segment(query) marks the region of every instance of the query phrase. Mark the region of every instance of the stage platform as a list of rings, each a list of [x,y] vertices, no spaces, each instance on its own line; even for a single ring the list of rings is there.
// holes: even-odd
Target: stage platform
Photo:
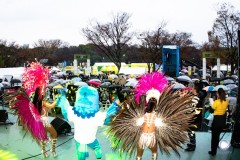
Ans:
[[[0,126],[0,150],[8,151],[14,154],[21,160],[26,160],[28,159],[33,160],[44,159],[41,153],[41,149],[34,140],[32,140],[31,136],[28,134],[23,138],[25,132],[21,129],[23,128],[17,125],[17,117],[9,113],[7,122],[13,122],[13,125],[9,124]],[[195,151],[191,152],[185,152],[184,149],[179,148],[180,158],[173,153],[169,156],[160,153],[158,156],[158,160],[240,160],[240,149],[231,147],[227,150],[222,150],[218,149],[217,155],[213,157],[208,154],[209,149],[210,151],[211,139],[211,132],[197,132],[196,134],[197,146]],[[47,147],[49,156],[51,157],[45,158],[51,160],[76,160],[75,147],[75,142],[72,134],[67,135],[59,135],[56,148],[58,155],[56,158],[53,158],[50,151],[50,142]],[[106,160],[106,155],[112,153],[109,142],[104,134],[105,127],[100,127],[98,131],[97,137],[102,147],[103,156],[102,160]],[[146,149],[143,156],[143,160],[151,160],[151,154],[150,150]],[[89,149],[89,156],[88,160],[95,160],[95,157],[93,151]],[[222,139],[231,140],[231,133],[227,132]],[[50,117],[50,121],[54,119],[54,117]],[[71,123],[69,123],[72,127],[72,132],[74,129]],[[184,148],[187,146],[183,146]]]

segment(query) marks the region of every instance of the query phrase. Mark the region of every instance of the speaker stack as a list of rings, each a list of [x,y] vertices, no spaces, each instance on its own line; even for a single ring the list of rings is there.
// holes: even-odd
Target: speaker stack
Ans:
[[[0,110],[0,122],[1,122],[5,123],[8,118],[8,112],[7,114],[6,110]]]

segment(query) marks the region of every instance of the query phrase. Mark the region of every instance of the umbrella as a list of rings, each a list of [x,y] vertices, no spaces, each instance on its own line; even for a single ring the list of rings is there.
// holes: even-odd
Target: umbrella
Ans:
[[[138,82],[136,81],[129,81],[124,85],[127,87],[135,87]]]
[[[89,85],[85,82],[78,82],[74,83],[75,86],[79,86],[79,87],[83,86],[87,86]]]
[[[230,89],[224,85],[218,85],[214,87],[214,91],[218,91],[219,88],[221,88],[225,91],[228,91]]]
[[[48,83],[48,87],[53,87],[59,85],[61,83],[54,81],[56,82],[53,82],[49,84]]]
[[[174,81],[175,81],[175,79],[171,77],[166,77],[169,82]]]
[[[125,81],[129,82],[132,81],[137,81],[136,78],[130,78]]]
[[[239,78],[237,77],[239,76],[235,75],[230,76],[235,79],[235,80]]]
[[[82,81],[82,79],[78,77],[75,77],[71,79],[73,82],[74,83]]]
[[[234,88],[239,87],[235,84],[229,84],[225,86],[229,88],[229,90],[232,90]]]
[[[109,90],[111,91],[115,89],[121,89],[122,88],[121,85],[113,84],[115,85],[109,85]]]
[[[101,85],[101,82],[97,81],[88,81],[88,84],[91,85],[98,87]]]
[[[105,82],[101,84],[101,87],[107,87],[112,84],[111,83],[111,82]]]
[[[207,86],[203,88],[203,90],[208,91],[214,91],[214,86]]]
[[[184,69],[182,69],[181,72],[186,73],[188,73],[188,70]]]
[[[59,89],[64,87],[61,85],[57,85],[52,88],[54,89]]]
[[[175,83],[177,84],[174,84],[172,89],[181,89],[186,87],[184,85],[180,83]]]
[[[101,82],[101,80],[99,79],[94,78],[96,79],[90,79],[89,82],[95,81],[96,82]]]
[[[223,85],[234,84],[235,82],[231,79],[226,79],[223,81]]]
[[[193,82],[197,81],[201,81],[197,78],[193,78],[192,80]]]
[[[200,83],[206,86],[209,86],[210,85],[208,81],[204,79],[200,81]]]
[[[192,79],[190,77],[183,75],[185,76],[181,76],[177,77],[178,82],[179,81],[188,82],[192,82]]]

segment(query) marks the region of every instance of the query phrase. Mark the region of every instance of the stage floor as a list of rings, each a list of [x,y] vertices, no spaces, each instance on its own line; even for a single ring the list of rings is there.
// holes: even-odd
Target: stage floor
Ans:
[[[22,160],[29,159],[31,160],[44,159],[41,153],[41,149],[33,139],[28,134],[23,138],[25,132],[17,125],[16,121],[16,117],[9,113],[8,116],[8,121],[15,123],[12,125],[0,125],[0,150],[8,151],[11,153],[15,154],[18,158]],[[179,150],[181,156],[179,157],[173,153],[169,156],[160,153],[158,156],[158,160],[240,160],[240,149],[231,147],[227,150],[222,150],[218,149],[217,155],[213,157],[208,154],[209,149],[210,151],[211,137],[211,133],[207,132],[197,132],[196,134],[197,146],[195,151],[191,152],[186,152],[182,149]],[[62,160],[73,160],[77,159],[75,152],[75,142],[72,135],[59,135],[57,143],[57,148],[56,148],[58,155],[56,158],[53,158],[50,151],[47,151],[51,157],[45,158],[51,160],[51,159]],[[106,155],[111,154],[112,152],[110,145],[105,136],[103,132],[104,132],[105,127],[100,127],[98,131],[97,137],[102,147],[103,156],[102,160],[106,160]],[[146,149],[143,156],[143,160],[151,160],[151,154],[150,150]],[[89,149],[89,156],[88,160],[95,160],[95,157],[93,151]],[[231,133],[226,133],[222,139],[231,140]],[[50,150],[50,144],[49,142],[47,149]],[[55,117],[50,117],[51,121]],[[73,127],[71,123],[69,124]],[[183,146],[184,148],[187,146]]]

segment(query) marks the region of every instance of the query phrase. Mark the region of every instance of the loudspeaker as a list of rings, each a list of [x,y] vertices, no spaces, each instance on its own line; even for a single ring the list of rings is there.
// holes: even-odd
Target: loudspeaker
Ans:
[[[8,118],[8,112],[7,114],[6,110],[0,110],[0,122],[6,122],[6,121]]]
[[[52,119],[51,125],[54,127],[58,134],[63,134],[70,133],[71,131],[71,126],[67,123],[68,122],[58,117],[56,118],[53,120]]]

